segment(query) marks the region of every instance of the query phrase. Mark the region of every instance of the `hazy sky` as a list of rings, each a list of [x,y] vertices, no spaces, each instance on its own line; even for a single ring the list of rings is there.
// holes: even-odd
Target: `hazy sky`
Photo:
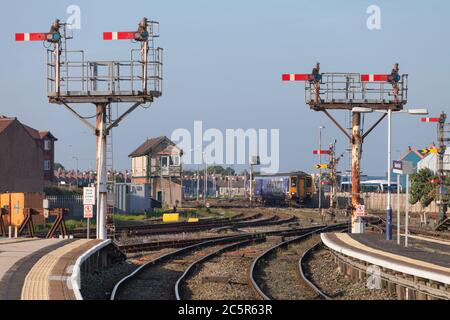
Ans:
[[[75,167],[73,155],[78,157],[82,168],[92,167],[95,159],[95,139],[85,126],[61,106],[49,104],[46,97],[45,68],[45,51],[41,43],[14,43],[14,32],[47,31],[54,18],[67,19],[66,7],[73,4],[80,6],[82,15],[81,30],[74,30],[75,39],[70,41],[69,49],[85,49],[88,59],[109,60],[128,58],[131,43],[127,42],[104,42],[101,35],[103,31],[133,30],[142,16],[159,21],[161,37],[158,44],[165,49],[164,66],[164,93],[149,110],[139,109],[127,118],[114,132],[115,168],[127,168],[131,165],[127,155],[148,137],[170,135],[177,128],[193,129],[194,120],[202,120],[205,128],[280,129],[280,152],[281,170],[311,170],[316,161],[311,151],[318,146],[318,126],[325,125],[324,145],[337,138],[339,152],[347,148],[345,138],[323,114],[313,112],[304,104],[303,84],[284,83],[279,80],[282,73],[309,72],[317,60],[321,62],[323,72],[389,73],[394,62],[400,62],[401,73],[409,73],[409,108],[426,107],[435,115],[449,109],[447,104],[450,45],[448,41],[450,22],[450,2],[441,0],[419,1],[393,0],[302,1],[298,0],[282,1],[210,1],[136,1],[17,0],[5,2],[0,13],[1,68],[0,91],[2,98],[0,114],[18,117],[20,121],[41,130],[49,130],[58,138],[56,158],[67,167]],[[394,118],[394,157],[404,152],[409,145],[421,148],[434,141],[436,132],[434,126],[421,124],[418,117],[399,115]],[[386,170],[386,122],[367,139],[364,149],[363,170],[370,174],[384,174]],[[371,31],[366,27],[367,7],[373,4],[380,6],[382,30]],[[84,116],[94,115],[93,106],[83,105],[77,108]],[[377,118],[375,114],[366,117],[366,127]],[[343,122],[347,113],[341,112],[336,115]]]

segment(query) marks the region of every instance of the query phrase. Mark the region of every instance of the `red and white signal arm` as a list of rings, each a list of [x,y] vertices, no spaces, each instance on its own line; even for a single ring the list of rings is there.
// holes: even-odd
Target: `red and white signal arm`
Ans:
[[[84,218],[87,219],[92,219],[94,217],[93,214],[93,205],[84,205]]]
[[[356,215],[357,217],[361,217],[365,216],[365,205],[359,205],[357,206],[356,207]]]

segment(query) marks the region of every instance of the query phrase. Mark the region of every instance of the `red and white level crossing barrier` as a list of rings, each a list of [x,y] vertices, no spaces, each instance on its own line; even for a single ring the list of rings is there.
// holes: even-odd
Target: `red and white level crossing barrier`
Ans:
[[[103,35],[103,40],[134,40],[135,38],[135,32],[104,32]]]
[[[310,80],[311,76],[312,75],[306,74],[283,74],[282,77],[282,81],[306,81]]]
[[[430,123],[436,123],[440,122],[440,118],[423,118],[422,117],[421,122]]]
[[[24,41],[43,41],[47,40],[47,34],[45,33],[16,33],[15,36],[15,41],[23,42]]]
[[[361,82],[385,82],[389,81],[389,75],[383,74],[362,74],[361,77]]]

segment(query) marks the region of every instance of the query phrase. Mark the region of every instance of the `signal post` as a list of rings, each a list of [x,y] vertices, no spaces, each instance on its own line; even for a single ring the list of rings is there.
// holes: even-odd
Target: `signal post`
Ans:
[[[125,61],[86,61],[83,50],[73,51],[67,49],[66,40],[71,39],[66,32],[67,25],[56,20],[52,25],[49,33],[19,33],[15,36],[16,41],[42,41],[50,43],[53,47],[47,50],[47,94],[49,102],[63,106],[93,131],[96,137],[97,185],[97,239],[107,239],[107,180],[106,157],[106,144],[107,138],[113,128],[118,126],[124,119],[128,115],[139,107],[147,103],[151,103],[162,94],[162,49],[154,46],[154,39],[159,37],[158,22],[148,20],[144,17],[139,23],[137,31],[115,32],[103,32],[103,40],[125,40],[134,41],[140,44],[140,49],[131,49],[131,60]],[[80,115],[70,104],[95,104],[95,116],[87,118]],[[117,119],[111,120],[111,103],[133,103]],[[95,125],[88,121],[89,118],[95,118]]]
[[[282,81],[301,81],[305,83],[305,100],[312,110],[324,113],[348,139],[352,146],[352,231],[356,233],[356,223],[357,217],[356,210],[361,204],[360,190],[361,156],[362,145],[365,139],[382,121],[389,112],[402,110],[407,101],[407,87],[408,75],[399,75],[397,63],[390,74],[331,73],[320,73],[320,66],[318,62],[311,74],[282,74]],[[375,110],[382,110],[386,111],[366,132],[362,132],[361,125],[362,113],[369,113]],[[346,110],[351,112],[352,126],[351,132],[347,131],[333,116],[330,112],[332,110]]]

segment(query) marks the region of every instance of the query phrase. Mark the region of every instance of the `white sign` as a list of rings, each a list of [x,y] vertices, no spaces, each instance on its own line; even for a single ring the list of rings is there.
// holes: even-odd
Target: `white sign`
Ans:
[[[414,171],[414,167],[411,161],[394,161],[393,164],[393,171],[394,173],[399,175],[410,174],[410,175],[415,173]]]
[[[95,187],[87,187],[83,188],[83,204],[86,205],[95,205],[96,203],[96,194]]]
[[[365,205],[358,205],[356,208],[356,216],[358,217],[365,216]]]
[[[84,218],[87,219],[92,219],[93,217],[93,205],[84,205]]]
[[[44,199],[43,202],[44,218],[46,218],[46,220],[49,216],[49,210],[50,206],[49,201],[48,199]]]

